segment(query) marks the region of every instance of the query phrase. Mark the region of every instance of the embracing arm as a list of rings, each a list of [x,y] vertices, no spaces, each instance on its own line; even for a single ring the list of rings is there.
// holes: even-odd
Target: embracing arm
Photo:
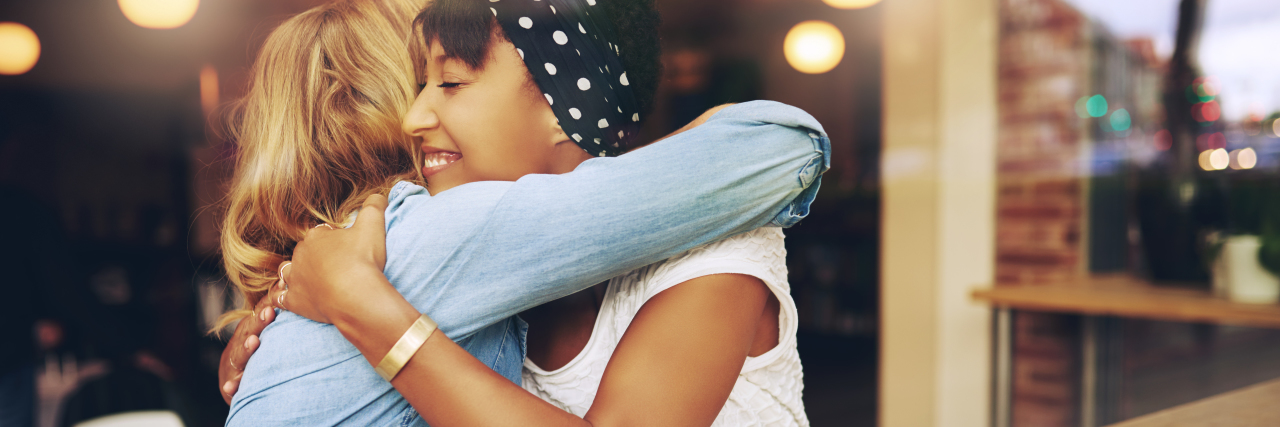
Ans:
[[[588,160],[571,173],[559,175],[529,175],[508,186],[477,228],[450,255],[446,264],[425,266],[412,262],[425,258],[417,252],[434,250],[431,228],[449,224],[431,210],[448,204],[465,186],[423,199],[393,195],[387,243],[391,261],[385,270],[413,305],[439,322],[441,330],[458,339],[525,310],[578,291],[619,274],[665,259],[694,247],[770,224],[790,226],[805,215],[829,161],[829,142],[811,116],[798,109],[771,101],[732,105],[714,114],[704,124],[619,157]]]
[[[537,398],[485,366],[437,330],[391,382],[429,424],[442,427],[479,425],[546,426],[578,425],[583,426],[709,426],[724,405],[752,345],[758,323],[770,294],[764,284],[754,277],[732,274],[718,274],[689,280],[659,293],[644,304],[625,333],[606,369],[596,399],[584,418],[579,418]],[[377,271],[362,272],[351,271],[346,277],[351,294],[361,297],[345,300],[342,311],[329,311],[327,317],[375,366],[420,314]],[[289,306],[306,311],[312,304],[302,292],[286,296]]]

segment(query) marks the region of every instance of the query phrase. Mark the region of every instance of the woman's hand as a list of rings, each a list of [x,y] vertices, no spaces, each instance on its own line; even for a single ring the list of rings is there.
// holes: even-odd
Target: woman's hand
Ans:
[[[292,260],[281,264],[283,283],[274,287],[268,295],[271,304],[317,322],[333,324],[336,316],[352,314],[353,307],[366,303],[367,284],[385,283],[383,272],[386,257],[384,212],[388,204],[386,197],[372,194],[364,203],[353,226],[345,229],[322,225],[310,230],[294,250]]]
[[[260,335],[264,328],[275,319],[275,311],[272,304],[268,298],[262,298],[256,305],[252,315],[241,320],[235,330],[221,356],[218,373],[221,395],[229,406],[240,384],[245,367],[249,359],[256,350],[260,344]]]

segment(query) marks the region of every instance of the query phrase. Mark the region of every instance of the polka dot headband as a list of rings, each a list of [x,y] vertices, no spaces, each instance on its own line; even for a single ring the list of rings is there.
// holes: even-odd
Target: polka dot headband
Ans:
[[[616,156],[624,151],[629,141],[637,136],[639,128],[639,108],[619,56],[621,49],[614,43],[617,39],[612,23],[597,4],[606,0],[489,0],[490,8],[510,41],[514,44],[538,86],[543,92],[565,133],[577,144],[593,156]]]

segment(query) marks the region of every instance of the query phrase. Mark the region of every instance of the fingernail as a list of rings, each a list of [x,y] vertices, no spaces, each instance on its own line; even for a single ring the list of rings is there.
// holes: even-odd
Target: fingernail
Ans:
[[[268,311],[272,309],[269,308],[264,308],[261,312],[258,318],[262,321],[266,321],[268,315]]]
[[[233,393],[233,385],[231,381],[226,381],[222,387],[223,392],[229,394]]]
[[[251,343],[258,340],[256,336],[252,335],[247,338],[246,339],[244,343],[244,348],[248,349],[251,348]]]

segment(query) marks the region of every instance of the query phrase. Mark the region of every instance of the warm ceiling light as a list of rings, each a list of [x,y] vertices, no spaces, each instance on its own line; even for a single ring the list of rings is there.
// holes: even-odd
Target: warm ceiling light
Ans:
[[[41,50],[39,41],[35,33],[25,25],[13,22],[0,22],[0,74],[7,75],[19,75],[27,72],[36,64]]]
[[[117,0],[124,15],[132,22],[144,28],[161,29],[169,29],[179,27],[189,22],[198,9],[199,0]]]
[[[858,9],[872,6],[880,2],[880,0],[822,0],[828,5],[836,8],[845,9]]]
[[[784,46],[784,55],[789,64],[799,71],[808,74],[819,74],[827,72],[834,68],[842,59],[845,47],[844,38],[841,32],[833,25],[824,21],[812,20],[799,23],[791,29],[785,37]]]

